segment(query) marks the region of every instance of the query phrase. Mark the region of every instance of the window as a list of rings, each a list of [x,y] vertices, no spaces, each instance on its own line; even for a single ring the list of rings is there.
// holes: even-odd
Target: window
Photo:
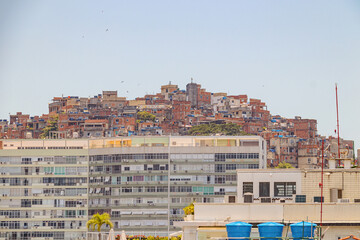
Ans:
[[[123,193],[128,193],[132,192],[132,188],[130,187],[123,187],[122,190]]]
[[[253,193],[253,182],[243,182],[243,194],[248,193]]]
[[[32,205],[42,205],[42,199],[35,199],[33,200],[32,201]]]
[[[224,184],[225,182],[225,176],[221,175],[217,175],[216,177],[215,175],[215,184]]]
[[[294,182],[275,182],[274,185],[274,196],[279,197],[288,197],[294,195],[292,194],[296,194],[296,183]]]
[[[236,164],[226,164],[226,170],[236,170]]]
[[[269,197],[270,195],[270,183],[268,182],[260,182],[259,185],[259,197]]]
[[[314,202],[324,202],[324,197],[316,196],[314,198]]]
[[[296,195],[295,200],[296,203],[306,203],[306,195]]]
[[[215,172],[225,172],[225,164],[215,164]]]
[[[231,181],[235,182],[236,180],[236,175],[226,175],[225,177],[225,181],[228,181],[226,182],[230,181],[231,183]]]
[[[155,187],[145,187],[145,192],[156,192],[155,189]]]
[[[342,199],[342,189],[338,189],[338,199]]]

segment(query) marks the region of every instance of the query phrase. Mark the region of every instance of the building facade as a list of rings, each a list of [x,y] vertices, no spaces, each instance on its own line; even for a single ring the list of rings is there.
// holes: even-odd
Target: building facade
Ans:
[[[320,186],[321,180],[321,169],[266,169],[251,171],[253,170],[238,170],[237,181],[238,186],[237,195],[237,202],[242,203],[317,203],[321,202],[321,190]],[[351,159],[345,159],[344,168],[335,168],[335,160],[330,160],[330,169],[323,169],[323,202],[328,203],[360,203],[360,188],[359,184],[360,172],[359,168],[350,168]]]
[[[347,238],[347,236],[352,235],[359,237],[360,191],[359,180],[360,168],[351,168],[351,159],[341,159],[343,168],[336,168],[335,158],[329,161],[330,168],[323,171],[323,200],[321,196],[321,169],[266,169],[250,170],[243,169],[237,170],[238,177],[237,200],[235,196],[225,196],[225,203],[195,203],[194,221],[176,222],[176,226],[182,227],[184,240],[198,239],[202,240],[214,238],[227,238],[226,224],[237,221],[247,222],[253,225],[250,237],[259,238],[258,224],[266,222],[278,222],[286,225],[283,230],[282,237],[291,237],[289,225],[298,222],[305,221],[314,223],[318,225],[322,224],[322,231],[319,230],[315,232],[323,234],[322,239],[326,240]],[[233,197],[233,201],[229,201]]]
[[[0,239],[79,239],[86,236],[86,224],[88,217],[88,153],[87,146],[89,142],[85,140],[65,141],[42,141],[11,140],[7,141],[0,141]]]
[[[0,140],[0,201],[0,237],[7,239],[26,239],[37,238],[62,239],[81,239],[86,237],[86,221],[95,213],[110,213],[115,231],[124,230],[128,233],[166,235],[168,231],[174,232],[179,229],[173,226],[174,222],[182,220],[184,207],[193,201],[201,203],[210,203],[223,202],[224,195],[236,194],[236,169],[249,168],[266,168],[266,143],[261,137],[255,136],[229,137],[139,137],[59,140]]]

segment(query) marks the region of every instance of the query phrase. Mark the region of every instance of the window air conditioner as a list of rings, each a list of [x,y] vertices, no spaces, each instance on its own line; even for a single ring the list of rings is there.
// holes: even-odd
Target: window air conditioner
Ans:
[[[253,203],[254,198],[253,200],[253,194],[251,193],[245,193],[244,196],[244,203]]]
[[[260,198],[261,203],[271,203],[271,198],[269,197],[264,197]]]
[[[232,195],[228,195],[226,196],[225,197],[225,203],[236,203],[237,202],[236,199],[237,201],[237,196]]]

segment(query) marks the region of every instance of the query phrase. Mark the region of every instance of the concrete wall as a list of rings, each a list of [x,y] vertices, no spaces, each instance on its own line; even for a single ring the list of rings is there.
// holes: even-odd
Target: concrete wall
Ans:
[[[318,222],[320,219],[320,204],[298,204],[294,203],[290,204],[274,204],[270,203],[266,204],[220,204],[222,203],[214,204],[205,204],[195,203],[195,212],[194,221],[219,221],[223,220],[236,221],[236,220],[248,222],[257,222],[272,221],[279,222],[283,221],[287,222],[310,221]],[[324,203],[323,206],[323,223],[360,223],[360,204],[346,204]]]
[[[252,222],[275,221],[280,221],[283,217],[283,205],[279,204],[217,204],[195,204],[195,212],[194,221],[222,221],[228,219],[231,221],[245,221]]]

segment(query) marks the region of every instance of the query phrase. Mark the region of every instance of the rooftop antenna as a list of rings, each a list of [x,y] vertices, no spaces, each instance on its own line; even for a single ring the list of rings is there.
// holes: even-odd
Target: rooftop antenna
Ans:
[[[193,78],[191,76],[191,83],[193,83]]]
[[[323,189],[324,185],[323,178],[324,162],[324,140],[326,139],[322,139],[321,142],[322,142],[321,155],[321,181],[320,185],[321,189],[321,196],[320,203],[321,201],[320,214],[320,227],[324,226],[323,225],[322,223],[323,213]]]
[[[337,87],[337,83],[335,83],[336,97],[336,104],[337,120],[337,126],[338,142],[338,163],[340,166],[340,144],[339,129],[339,120],[338,105],[338,98]]]

